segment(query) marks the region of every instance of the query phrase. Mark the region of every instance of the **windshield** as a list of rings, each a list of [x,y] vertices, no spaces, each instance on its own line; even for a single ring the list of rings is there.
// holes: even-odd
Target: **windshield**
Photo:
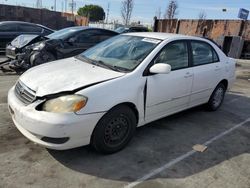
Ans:
[[[75,27],[77,28],[66,28],[55,32],[47,36],[49,39],[61,39],[63,40],[71,36],[74,32],[82,30],[82,28],[78,27],[80,28]]]
[[[88,60],[98,65],[105,65],[106,67],[119,69],[121,71],[131,71],[137,67],[146,57],[161,41],[156,39],[142,37],[125,35],[119,35],[114,37],[99,44],[91,48],[80,55],[85,61]]]

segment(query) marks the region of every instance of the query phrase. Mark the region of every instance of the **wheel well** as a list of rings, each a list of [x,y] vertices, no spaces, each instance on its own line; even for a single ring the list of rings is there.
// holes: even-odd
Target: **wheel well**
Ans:
[[[225,79],[224,79],[219,83],[222,83],[225,87],[227,91],[228,85],[228,81]]]
[[[139,113],[136,106],[134,106],[136,105],[130,102],[125,102],[123,103],[118,104],[112,108],[122,105],[125,105],[129,107],[134,113],[136,117],[136,121],[138,124],[139,118]]]
[[[136,122],[138,125],[139,117],[139,113],[135,105],[136,104],[134,104],[130,102],[126,102],[118,104],[110,109],[110,110],[116,107],[124,105],[129,107],[134,113],[136,117]],[[93,131],[92,132],[90,141],[91,139],[92,141],[93,134],[95,130],[96,126],[95,127]]]

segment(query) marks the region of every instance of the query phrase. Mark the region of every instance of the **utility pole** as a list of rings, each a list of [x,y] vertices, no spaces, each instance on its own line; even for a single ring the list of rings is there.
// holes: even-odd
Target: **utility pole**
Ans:
[[[161,12],[162,14],[160,6],[157,12],[156,10],[156,17],[159,19],[161,19]]]
[[[36,7],[38,8],[42,8],[42,0],[37,0],[36,3]]]
[[[67,0],[65,0],[65,12],[67,12]]]
[[[62,1],[61,4],[61,11],[63,14],[64,10],[64,1]]]
[[[108,25],[108,20],[110,8],[110,3],[108,2],[107,15],[106,22]]]
[[[56,1],[57,0],[54,0],[54,11],[56,11],[56,3],[57,5]]]
[[[74,4],[74,0],[72,0],[72,8],[71,6],[72,10],[72,16],[73,14]]]

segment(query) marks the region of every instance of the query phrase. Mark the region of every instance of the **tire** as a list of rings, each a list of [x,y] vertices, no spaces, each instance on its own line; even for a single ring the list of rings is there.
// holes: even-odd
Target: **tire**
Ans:
[[[225,84],[220,83],[215,89],[210,97],[210,98],[207,104],[207,107],[209,111],[215,111],[220,107],[223,102],[226,90],[225,86],[223,85]]]
[[[117,152],[125,147],[132,138],[134,134],[136,127],[136,117],[133,111],[128,106],[124,105],[120,105],[120,106],[115,107],[108,112],[108,113],[103,116],[97,124],[93,132],[91,140],[91,144],[97,151],[102,153],[109,154]]]

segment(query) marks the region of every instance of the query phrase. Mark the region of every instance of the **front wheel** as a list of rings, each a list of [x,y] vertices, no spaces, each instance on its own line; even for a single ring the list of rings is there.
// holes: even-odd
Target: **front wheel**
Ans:
[[[211,111],[216,111],[221,105],[224,99],[225,94],[226,90],[225,86],[223,85],[225,84],[220,83],[215,89],[212,94],[210,98],[208,103],[207,104],[208,109]]]
[[[108,112],[108,113],[103,116],[96,126],[91,139],[91,144],[97,151],[108,154],[116,152],[124,148],[128,143],[131,139],[135,131],[136,125],[136,117],[134,113],[129,107],[124,105],[120,105],[120,106],[115,107]]]

